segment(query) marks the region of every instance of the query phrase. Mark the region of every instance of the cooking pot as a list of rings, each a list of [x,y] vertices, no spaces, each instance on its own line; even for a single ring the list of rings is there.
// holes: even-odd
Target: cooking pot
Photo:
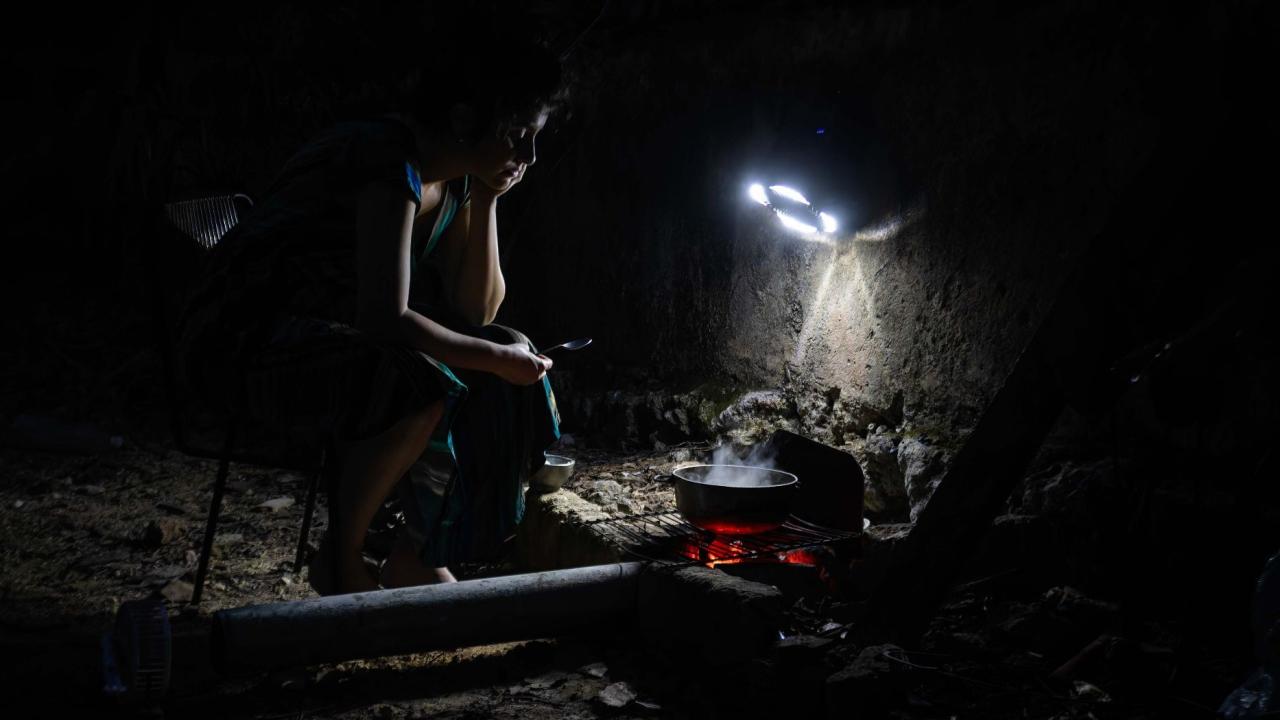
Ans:
[[[678,510],[686,520],[697,527],[720,534],[745,535],[760,533],[777,528],[788,518],[799,483],[798,478],[790,473],[758,467],[735,465],[694,465],[674,471],[673,476]]]

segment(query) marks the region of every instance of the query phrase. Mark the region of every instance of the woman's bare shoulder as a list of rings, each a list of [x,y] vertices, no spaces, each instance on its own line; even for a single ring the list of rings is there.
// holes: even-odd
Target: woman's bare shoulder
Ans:
[[[444,195],[445,184],[442,180],[422,185],[421,194],[421,203],[415,217],[415,221],[426,218],[439,206]]]

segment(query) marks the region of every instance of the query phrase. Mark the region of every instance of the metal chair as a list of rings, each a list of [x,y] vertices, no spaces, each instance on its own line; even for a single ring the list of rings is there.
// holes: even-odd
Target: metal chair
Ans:
[[[156,234],[158,242],[147,254],[153,290],[153,315],[162,353],[171,426],[177,448],[187,455],[220,461],[206,524],[191,602],[195,606],[201,599],[231,461],[311,474],[294,563],[294,572],[302,568],[319,487],[326,477],[330,485],[337,480],[329,470],[332,447],[327,440],[321,440],[317,458],[300,460],[281,454],[257,452],[237,447],[246,420],[240,415],[214,413],[214,425],[222,429],[221,448],[216,450],[201,445],[193,436],[187,420],[200,412],[213,412],[208,408],[196,408],[177,378],[173,328],[176,323],[168,311],[173,307],[172,297],[179,294],[186,274],[174,267],[193,261],[213,248],[252,207],[252,200],[245,194],[211,196],[164,204]],[[166,280],[177,281],[173,292],[166,293]]]

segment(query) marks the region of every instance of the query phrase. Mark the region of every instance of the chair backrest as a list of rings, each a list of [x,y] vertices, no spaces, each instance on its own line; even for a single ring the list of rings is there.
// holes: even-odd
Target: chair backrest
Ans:
[[[228,194],[171,202],[162,207],[156,243],[147,255],[154,292],[154,315],[163,362],[172,433],[177,447],[184,453],[202,457],[221,458],[221,438],[214,435],[224,430],[227,418],[202,406],[189,395],[178,379],[176,349],[173,344],[178,318],[169,315],[186,290],[186,274],[236,226],[254,206],[251,198],[243,194]],[[238,461],[272,467],[311,471],[315,465],[313,448],[294,446],[273,435],[267,436],[271,428],[243,427],[245,437],[238,439],[231,456]]]
[[[199,442],[195,436],[201,435],[188,422],[192,406],[178,378],[175,339],[178,332],[178,312],[191,272],[197,268],[203,256],[213,249],[253,206],[251,198],[243,193],[214,195],[172,202],[162,205],[153,244],[145,255],[152,288],[153,318],[164,365],[166,392],[172,432],[178,448],[185,453],[209,457],[217,443]]]
[[[193,240],[203,249],[210,250],[238,223],[243,212],[253,206],[252,200],[245,194],[235,194],[206,197],[174,202],[164,205],[164,215],[172,226]]]

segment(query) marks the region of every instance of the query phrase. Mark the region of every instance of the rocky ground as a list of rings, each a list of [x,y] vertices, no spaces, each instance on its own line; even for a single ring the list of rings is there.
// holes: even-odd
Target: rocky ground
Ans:
[[[122,449],[86,455],[15,449],[0,450],[0,473],[8,480],[0,489],[0,625],[7,680],[37,707],[64,703],[101,713],[98,639],[121,601],[155,595],[167,598],[177,636],[198,638],[211,612],[224,608],[312,596],[305,569],[295,574],[292,565],[305,482],[302,475],[245,466],[234,467],[205,598],[198,612],[186,606],[215,467],[139,437],[128,439]],[[1230,658],[1198,658],[1193,669],[1178,637],[1153,625],[1137,640],[1122,635],[1119,608],[1064,587],[1033,594],[997,574],[957,588],[920,648],[908,649],[862,641],[855,629],[860,603],[847,602],[830,631],[789,637],[759,662],[772,703],[791,690],[811,699],[835,693],[850,706],[899,718],[962,717],[1100,718],[1209,715],[1205,702],[1235,671]],[[632,651],[622,636],[538,641],[319,667],[231,682],[190,664],[201,644],[177,641],[173,700],[165,707],[172,716],[249,718],[554,717],[630,717],[716,715],[717,696],[689,680],[675,681]],[[672,493],[663,478],[672,468],[703,456],[706,445],[630,454],[580,447],[569,447],[579,466],[565,487],[611,512],[628,513],[672,509]],[[872,564],[907,527],[883,525],[869,534],[865,563]],[[1156,708],[1149,706],[1151,687],[1166,691],[1177,672],[1194,672],[1184,695],[1162,695]],[[463,578],[515,571],[508,563],[456,568]],[[322,505],[314,539],[324,527]],[[1078,654],[1074,668],[1060,668]]]
[[[188,606],[216,463],[192,458],[141,438],[130,438],[122,449],[89,455],[19,449],[0,450],[0,473],[8,480],[0,489],[0,624],[9,678],[61,678],[76,704],[95,708],[99,676],[97,638],[110,624],[121,601],[159,595],[168,601],[176,632],[199,628],[218,609],[314,596],[305,569],[294,573],[293,563],[307,481],[304,475],[250,466],[233,466],[204,597],[198,612]],[[411,716],[594,717],[599,712],[619,713],[619,703],[644,716],[657,710],[602,662],[609,653],[582,643],[545,641],[349,664],[217,689],[202,688],[193,697],[175,697],[175,708],[197,716],[216,706],[221,717],[282,717],[280,706],[311,717],[384,718]],[[576,453],[579,469],[568,485],[612,512],[640,512],[673,508],[671,493],[658,477],[670,469],[672,453],[633,455],[584,450]],[[461,578],[516,571],[507,563],[454,568]],[[319,504],[312,546],[323,531],[325,507]],[[379,555],[375,537],[369,555]]]
[[[0,683],[6,717],[46,717],[68,706],[78,714],[132,716],[101,701],[100,639],[120,602],[150,596],[166,597],[176,635],[174,693],[164,713],[176,717],[269,718],[550,717],[733,717],[763,712],[786,715],[818,714],[827,699],[874,718],[1072,718],[1205,717],[1248,671],[1247,649],[1149,614],[1148,608],[1075,591],[1044,558],[1065,542],[1042,512],[1066,501],[1042,501],[1040,489],[1089,488],[1089,465],[1020,492],[1019,501],[997,523],[967,581],[954,590],[919,647],[898,648],[867,638],[859,626],[865,584],[851,583],[841,608],[825,607],[835,626],[799,632],[752,661],[747,686],[732,693],[672,658],[651,658],[634,651],[634,639],[619,635],[547,640],[318,667],[233,682],[212,675],[195,660],[208,653],[199,642],[213,610],[311,596],[306,570],[292,571],[306,478],[295,473],[238,465],[232,471],[204,601],[197,612],[186,606],[215,470],[214,462],[187,457],[171,448],[154,378],[159,370],[154,354],[97,336],[85,322],[65,332],[25,336],[0,355],[9,371],[0,374],[0,390],[11,405],[2,421],[11,430],[19,414],[91,423],[124,437],[121,448],[85,454],[33,449],[6,432],[0,456]],[[615,514],[672,509],[672,492],[662,478],[677,465],[705,458],[712,445],[642,437],[636,444],[571,443],[563,449],[579,463],[565,488]],[[873,525],[853,577],[872,578],[908,525]],[[515,571],[510,562],[454,568],[463,578]],[[326,512],[321,504],[312,541],[318,539]]]

